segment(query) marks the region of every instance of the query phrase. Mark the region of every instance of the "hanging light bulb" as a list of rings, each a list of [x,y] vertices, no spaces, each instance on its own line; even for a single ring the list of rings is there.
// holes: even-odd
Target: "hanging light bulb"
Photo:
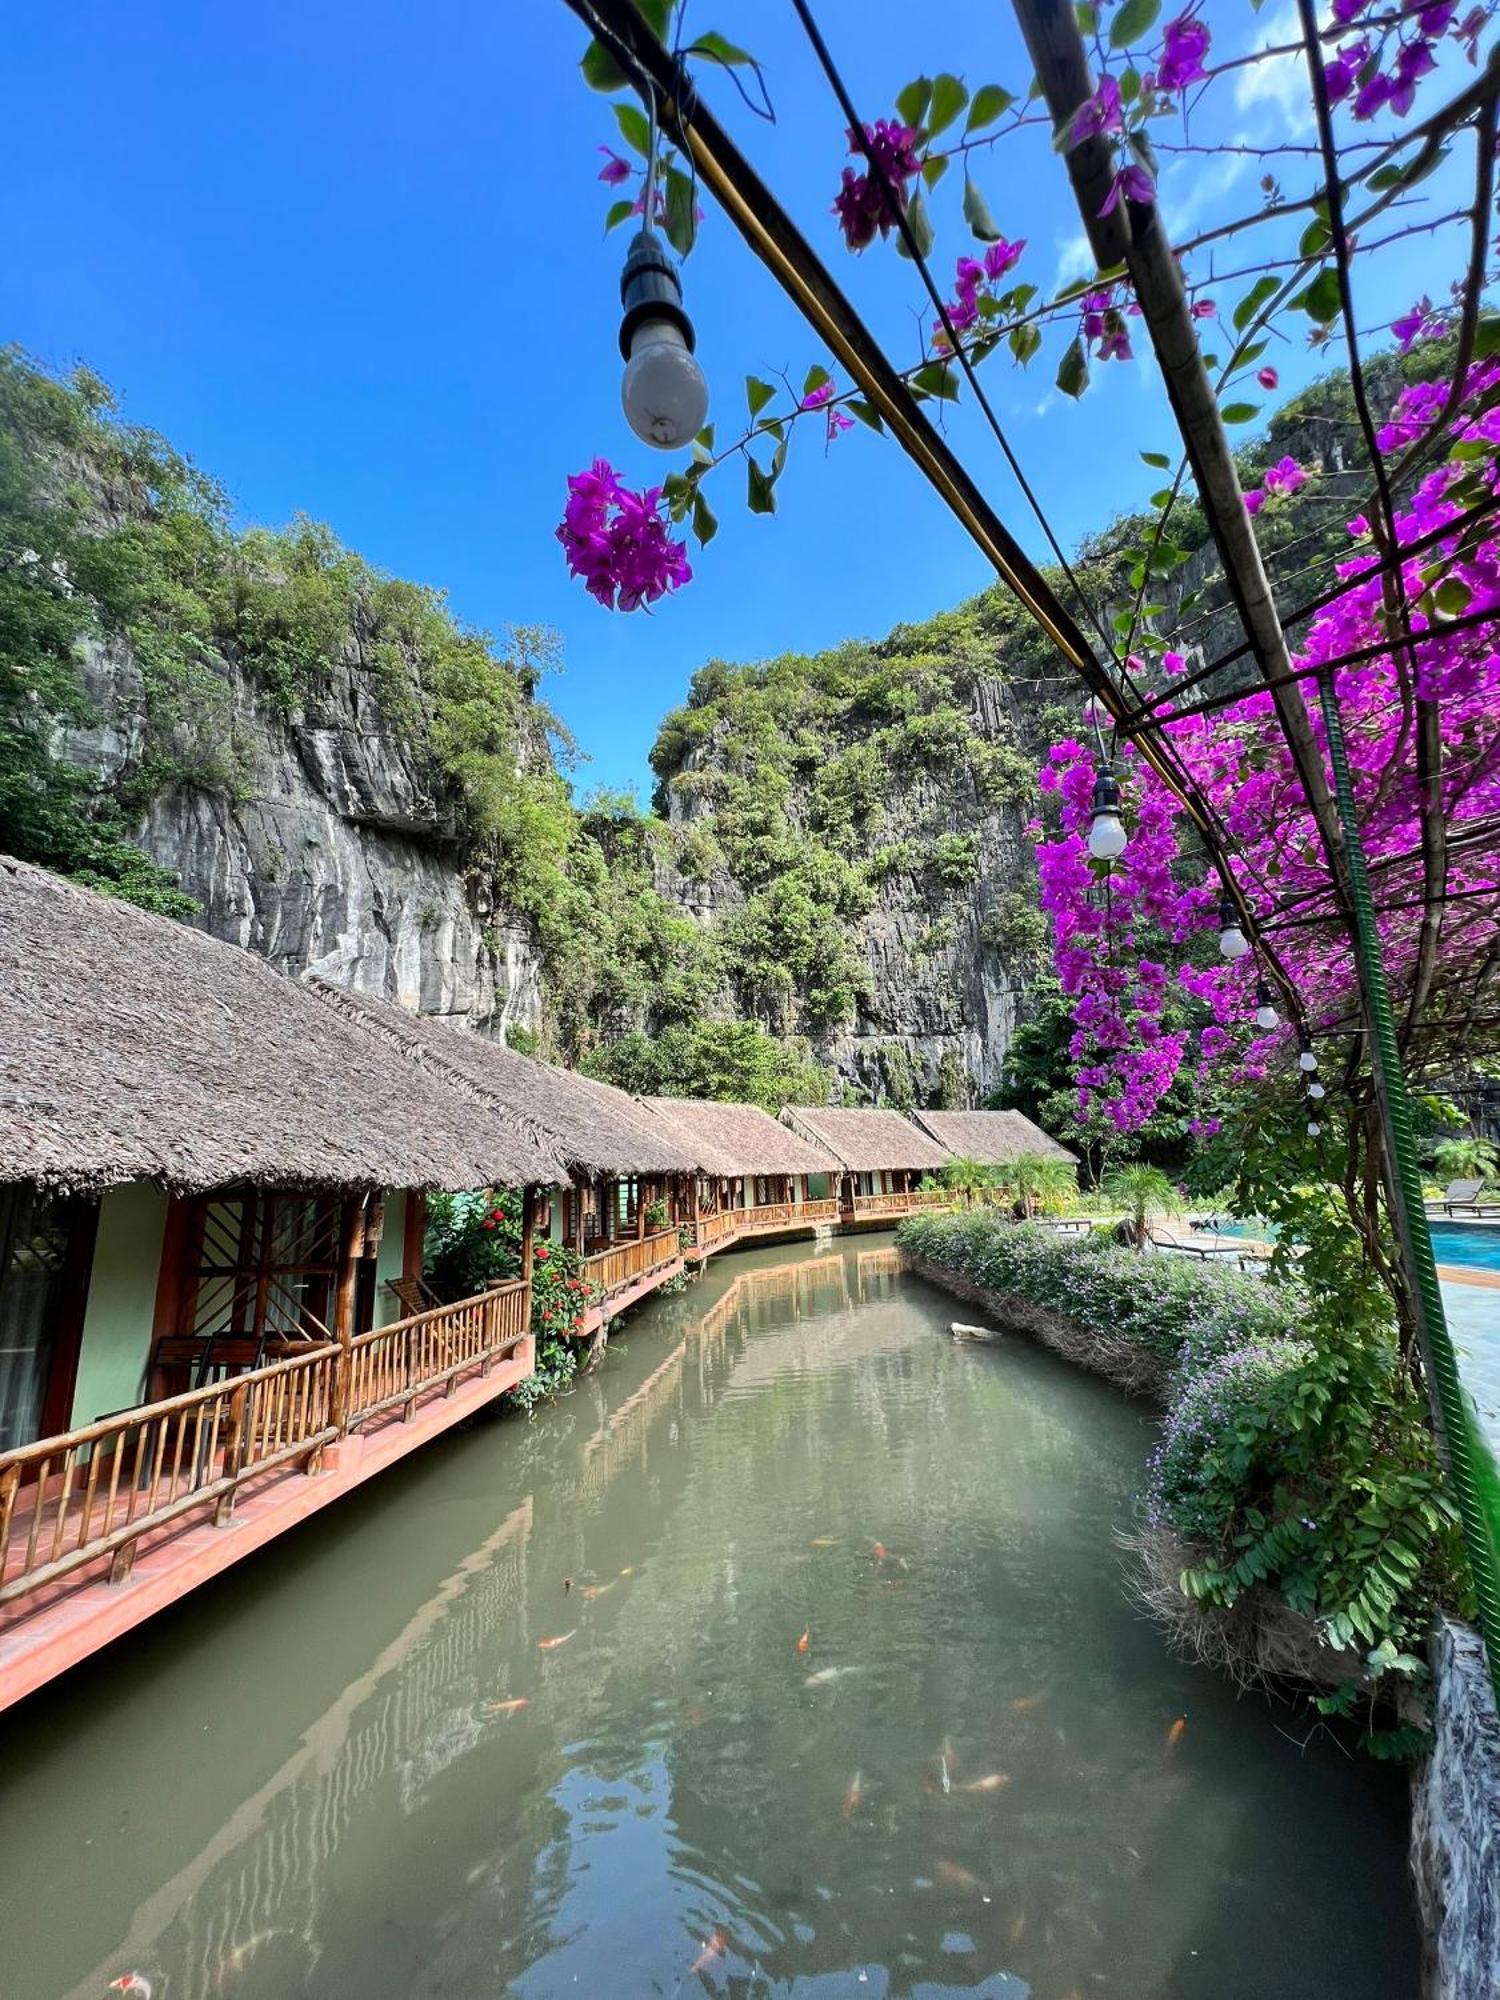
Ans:
[[[1315,1120],[1309,1122],[1306,1128],[1308,1136],[1315,1138],[1321,1134],[1321,1124]]]
[[[1265,980],[1261,980],[1257,983],[1256,996],[1257,1003],[1254,1018],[1257,1027],[1266,1031],[1274,1029],[1279,1024],[1279,1017],[1272,1000],[1271,990]]]
[[[1220,932],[1219,945],[1221,956],[1228,961],[1235,961],[1245,956],[1250,948],[1239,921],[1234,901],[1227,891],[1221,895],[1219,907]]]
[[[1308,1047],[1304,1047],[1299,1054],[1299,1066],[1303,1072],[1311,1074],[1318,1069],[1318,1059],[1315,1053]]]
[[[1315,1101],[1322,1101],[1326,1095],[1325,1087],[1319,1082],[1313,1081],[1308,1086],[1306,1095],[1309,1099]]]
[[[682,291],[676,269],[656,233],[646,227],[634,238],[621,276],[623,313],[619,345],[627,363],[622,384],[622,404],[631,429],[643,442],[666,451],[688,444],[704,426],[709,399],[707,382],[693,355],[696,333],[682,305]]]
[[[1127,835],[1120,814],[1121,801],[1118,783],[1111,768],[1105,765],[1100,768],[1094,784],[1088,845],[1090,853],[1096,860],[1111,861],[1123,853],[1127,844]]]

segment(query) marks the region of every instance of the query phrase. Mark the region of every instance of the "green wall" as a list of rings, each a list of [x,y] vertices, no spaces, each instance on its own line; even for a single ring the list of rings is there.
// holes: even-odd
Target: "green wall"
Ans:
[[[75,1428],[139,1401],[150,1346],[168,1198],[161,1190],[142,1182],[106,1192],[102,1198],[81,1346],[71,1423]]]
[[[387,1282],[402,1278],[407,1192],[400,1189],[386,1189],[383,1196],[384,1214],[382,1233],[376,1260],[376,1283],[373,1325],[378,1326],[390,1324],[406,1316],[406,1309],[395,1295],[386,1289]]]

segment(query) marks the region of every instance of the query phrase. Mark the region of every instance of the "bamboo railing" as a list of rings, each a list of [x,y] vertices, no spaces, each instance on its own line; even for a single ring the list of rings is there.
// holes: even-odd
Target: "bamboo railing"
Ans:
[[[726,1210],[698,1216],[694,1225],[694,1239],[698,1249],[707,1249],[731,1239],[738,1232],[740,1211]]]
[[[339,1349],[321,1343],[308,1352],[0,1454],[0,1606],[39,1591],[72,1571],[108,1557],[111,1581],[124,1580],[141,1536],[199,1509],[211,1509],[217,1522],[228,1519],[238,1490],[251,1479],[301,1458],[311,1462],[338,1435],[334,1414]]]
[[[494,1361],[525,1338],[529,1330],[529,1285],[524,1278],[497,1286],[478,1296],[426,1311],[355,1337],[350,1348],[346,1427],[350,1429],[400,1405],[409,1416],[420,1394],[442,1385],[451,1395],[461,1375],[473,1368],[487,1374]]]
[[[605,1299],[662,1265],[675,1259],[680,1254],[679,1230],[675,1227],[616,1245],[583,1258],[584,1272],[588,1281],[603,1292]]]

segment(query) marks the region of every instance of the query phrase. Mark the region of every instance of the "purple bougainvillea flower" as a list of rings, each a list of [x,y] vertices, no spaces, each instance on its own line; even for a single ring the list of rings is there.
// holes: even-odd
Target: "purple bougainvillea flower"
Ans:
[[[1155,201],[1155,187],[1152,177],[1143,166],[1133,164],[1120,169],[1114,176],[1109,193],[1098,211],[1101,218],[1113,212],[1122,197],[1143,206],[1150,206]]]
[[[605,156],[605,163],[596,178],[610,186],[617,186],[630,178],[632,169],[626,160],[612,151],[609,147],[601,145],[596,149]]]
[[[1026,246],[1026,238],[1010,242],[1002,236],[986,250],[983,262],[986,276],[992,281],[997,281],[1015,267]]]
[[[1345,101],[1350,95],[1369,56],[1368,43],[1363,39],[1341,49],[1335,59],[1325,66],[1325,82],[1331,103],[1335,104]]]
[[[814,410],[822,407],[830,401],[834,394],[834,385],[831,380],[816,386],[801,399],[798,407],[803,410]]]
[[[826,440],[830,443],[838,436],[853,427],[854,419],[836,406],[828,408],[826,426]]]
[[[1183,15],[1168,23],[1164,31],[1164,52],[1155,81],[1156,89],[1163,92],[1178,92],[1206,76],[1204,61],[1212,38],[1208,25],[1198,17]]]
[[[1279,386],[1279,378],[1277,370],[1270,366],[1264,366],[1257,373],[1257,382],[1264,390],[1273,391]]]
[[[1341,26],[1348,26],[1364,11],[1369,0],[1333,0],[1332,13],[1334,21]]]
[[[671,539],[661,512],[661,488],[635,493],[624,486],[607,460],[596,459],[587,471],[569,477],[564,517],[555,534],[564,548],[569,572],[583,579],[587,591],[605,608],[629,611],[658,600],[664,593],[692,580],[684,544]]]
[[[1440,316],[1434,315],[1430,298],[1425,295],[1406,314],[1396,319],[1390,329],[1397,339],[1403,353],[1408,352],[1419,339],[1427,338],[1444,330],[1444,323]]]
[[[1367,120],[1373,117],[1390,101],[1394,87],[1392,79],[1378,71],[1365,81],[1355,98],[1354,113],[1356,119]]]
[[[895,121],[882,119],[864,127],[864,139],[884,175],[859,173],[847,167],[842,170],[842,186],[832,205],[849,249],[860,252],[872,242],[877,231],[883,236],[898,224],[907,202],[908,182],[918,174],[921,164],[916,148],[920,135],[918,130]],[[849,135],[851,153],[863,151],[859,135],[851,127]]]
[[[1398,55],[1395,75],[1391,82],[1389,100],[1392,109],[1403,116],[1412,108],[1417,82],[1436,67],[1436,58],[1430,44],[1424,40],[1418,40],[1404,46]]]
[[[1286,455],[1263,473],[1263,484],[1266,494],[1292,494],[1307,482],[1308,475],[1292,457]]]
[[[1208,300],[1200,300],[1194,302],[1191,310],[1193,319],[1208,319],[1216,316],[1217,308],[1215,302]]]
[[[1253,516],[1259,513],[1264,503],[1265,495],[1260,489],[1252,489],[1244,494],[1244,502],[1247,513]]]
[[[1104,76],[1094,94],[1086,100],[1074,115],[1069,131],[1069,150],[1090,137],[1123,131],[1123,119],[1119,86],[1112,77]]]

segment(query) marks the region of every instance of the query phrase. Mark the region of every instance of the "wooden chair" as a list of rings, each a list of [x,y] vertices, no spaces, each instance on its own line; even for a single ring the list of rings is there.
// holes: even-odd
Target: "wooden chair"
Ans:
[[[1500,1212],[1496,1204],[1480,1202],[1478,1198],[1485,1184],[1485,1177],[1451,1181],[1438,1205],[1445,1216],[1451,1216],[1460,1211],[1476,1215]]]

